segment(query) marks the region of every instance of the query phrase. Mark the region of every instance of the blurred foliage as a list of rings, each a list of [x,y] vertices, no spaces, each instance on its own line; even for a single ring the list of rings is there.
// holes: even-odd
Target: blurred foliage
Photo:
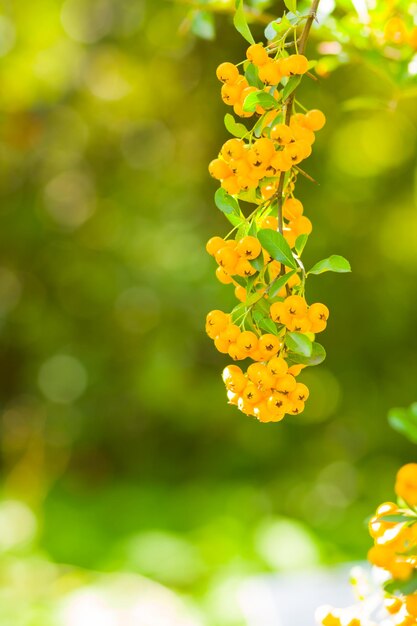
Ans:
[[[246,43],[232,30],[230,15],[218,14],[192,29],[195,34],[218,35],[215,44],[179,31],[190,13],[187,4],[136,0],[26,0],[3,5],[0,21],[0,142],[1,244],[0,275],[2,495],[0,529],[1,621],[22,626],[83,626],[78,608],[56,617],[60,599],[84,593],[102,610],[102,583],[86,570],[140,574],[161,582],[200,606],[197,620],[216,625],[242,623],[233,598],[240,581],[250,574],[363,557],[369,540],[358,529],[369,512],[390,494],[393,471],[415,455],[412,445],[390,430],[384,418],[390,406],[410,404],[417,396],[417,296],[416,75],[396,72],[405,60],[390,59],[352,24],[352,46],[329,56],[335,68],[302,86],[302,102],[325,111],[328,121],[307,167],[318,185],[302,180],[298,192],[316,229],[306,252],[308,264],[338,251],[350,258],[354,272],[342,282],[327,273],[316,289],[314,276],[309,297],[329,304],[332,314],[325,341],[328,354],[326,367],[304,374],[312,393],[306,412],[279,425],[260,425],[226,406],[219,372],[225,363],[203,333],[204,315],[214,306],[230,308],[232,292],[215,281],[213,264],[203,249],[209,234],[224,234],[223,221],[211,198],[216,185],[208,178],[207,165],[226,136],[215,68],[222,60],[241,60]],[[344,37],[339,29],[358,20],[349,3],[323,2],[329,41]],[[325,40],[316,29],[309,55],[317,59]],[[258,39],[266,26],[254,20],[251,26]],[[252,9],[272,10],[272,3],[252,2]],[[395,12],[401,3],[374,3]]]

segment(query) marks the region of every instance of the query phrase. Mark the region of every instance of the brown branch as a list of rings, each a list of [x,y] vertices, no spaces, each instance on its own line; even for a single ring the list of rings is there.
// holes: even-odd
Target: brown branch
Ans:
[[[298,53],[303,54],[306,48],[306,45],[313,21],[315,20],[318,7],[320,0],[313,0],[308,16],[299,40]],[[281,234],[283,233],[283,192],[284,188],[285,172],[281,172],[279,180],[278,187],[276,194],[278,206],[277,216],[278,218],[278,229]],[[292,112],[295,95],[295,89],[283,104],[286,110],[285,119],[285,124],[289,125]],[[285,266],[281,264],[280,276],[285,273]]]

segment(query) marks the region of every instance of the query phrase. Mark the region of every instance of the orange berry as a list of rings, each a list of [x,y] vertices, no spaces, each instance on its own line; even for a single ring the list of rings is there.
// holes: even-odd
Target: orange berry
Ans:
[[[298,364],[295,365],[293,365],[288,369],[288,373],[293,375],[295,377],[299,375],[303,368],[307,367],[303,364],[296,365]]]
[[[308,399],[309,395],[309,391],[308,387],[304,384],[297,381],[295,389],[290,394],[290,399],[293,401],[299,401],[304,402]]]
[[[247,49],[246,54],[247,59],[257,66],[261,66],[266,64],[270,59],[268,54],[264,47],[260,44],[253,44]]]
[[[216,73],[217,78],[222,82],[228,84],[232,84],[236,82],[240,76],[238,68],[233,64],[229,62],[225,62],[220,64],[217,68]]]
[[[287,308],[284,304],[284,302],[276,302],[271,305],[270,310],[270,317],[275,323],[282,324],[286,325],[289,320],[288,312]]]
[[[287,412],[292,415],[297,415],[303,412],[305,407],[304,402],[297,400],[289,400],[289,404]]]
[[[247,384],[247,379],[240,368],[235,365],[229,365],[223,370],[222,377],[224,382],[227,389],[234,392],[239,393],[244,389]]]
[[[240,191],[241,188],[239,184],[238,180],[236,176],[230,176],[222,181],[221,183],[221,187],[231,195],[237,195]]]
[[[272,334],[268,333],[261,336],[259,340],[259,344],[258,348],[261,354],[268,360],[277,354],[281,346],[281,343],[277,336]]]
[[[288,399],[284,394],[274,391],[269,397],[267,401],[268,409],[273,413],[280,413],[285,414],[289,406]]]
[[[232,171],[228,164],[224,161],[220,159],[215,159],[210,162],[209,167],[209,172],[212,177],[218,180],[222,180],[227,178],[232,175]]]
[[[289,316],[293,316],[298,318],[302,318],[306,316],[308,308],[305,300],[302,296],[296,295],[288,296],[284,302],[284,307]]]
[[[231,358],[236,361],[237,360],[241,360],[245,359],[247,355],[245,351],[236,344],[238,343],[234,343],[229,346],[228,353]]]
[[[219,310],[213,310],[207,314],[206,319],[206,331],[208,335],[212,338],[216,337],[217,335],[225,330],[229,324],[230,320],[230,316],[223,312]]]
[[[265,85],[270,86],[276,86],[280,81],[282,77],[281,67],[279,63],[275,61],[270,60],[260,67],[258,72],[259,78]]]
[[[322,129],[325,124],[326,120],[325,116],[320,110],[314,109],[308,112],[305,117],[305,124],[307,128],[313,131],[318,131]]]
[[[405,465],[398,471],[396,479],[395,488],[396,494],[410,505],[413,506],[417,505],[417,463],[410,463]]]
[[[305,74],[308,70],[308,59],[303,55],[298,54],[294,54],[289,56],[285,61],[285,68],[287,72],[291,75],[300,75]]]
[[[287,395],[296,389],[296,379],[290,374],[285,374],[277,379],[275,386],[276,390],[281,393]]]
[[[277,217],[269,216],[262,221],[261,226],[264,229],[268,228],[274,230],[278,230],[278,221]]]
[[[251,168],[249,162],[244,158],[240,158],[238,159],[230,159],[229,164],[230,168],[233,174],[240,176],[249,176],[251,172]]]
[[[242,302],[245,302],[247,298],[247,294],[246,290],[243,286],[239,285],[237,285],[234,292],[237,299]]]
[[[256,334],[251,331],[243,331],[237,340],[238,347],[242,349],[245,353],[247,355],[257,348],[258,344],[258,338]]]
[[[255,274],[257,270],[251,265],[250,261],[244,258],[240,258],[237,263],[235,267],[234,273],[242,277],[247,277],[251,276]]]
[[[329,310],[324,304],[318,303],[314,303],[309,307],[307,315],[311,322],[311,332],[315,333],[322,332],[326,328],[329,315]]]
[[[224,239],[221,238],[221,237],[215,236],[211,238],[210,238],[206,245],[206,251],[212,256],[222,247],[225,245]]]
[[[231,106],[238,102],[242,91],[243,87],[239,82],[234,84],[224,84],[221,89],[221,96],[224,103]]]
[[[272,140],[267,138],[260,138],[254,142],[252,148],[252,152],[260,159],[264,162],[270,161],[275,154],[275,149],[274,144]]]
[[[257,384],[260,381],[263,374],[267,369],[265,365],[258,363],[253,363],[248,367],[247,372],[248,377],[253,383]]]
[[[417,618],[417,594],[413,593],[415,594],[408,595],[406,598],[406,607],[409,614],[414,617]]]
[[[275,376],[279,376],[280,377],[286,374],[288,370],[288,366],[285,360],[281,357],[274,357],[268,362],[267,367],[270,372]]]
[[[219,249],[215,254],[215,259],[218,264],[229,274],[234,274],[237,264],[239,260],[239,256],[237,252],[230,247],[226,246]]]
[[[395,614],[399,612],[403,605],[403,603],[401,599],[397,597],[393,596],[384,599],[384,606],[387,611],[391,614]]]
[[[250,260],[254,259],[258,257],[262,250],[261,244],[257,238],[252,236],[244,236],[238,243],[236,249],[239,255],[240,255],[246,259]]]
[[[306,216],[300,216],[290,223],[291,228],[296,236],[303,234],[310,234],[312,231],[312,223]]]
[[[222,147],[221,154],[226,161],[230,161],[232,159],[236,160],[244,157],[245,153],[245,142],[237,138],[233,138],[226,141]]]
[[[242,98],[242,93],[238,101],[236,101],[233,105],[234,113],[238,116],[244,118],[249,118],[253,116],[254,115],[254,111],[247,111],[243,109],[244,98]]]
[[[290,220],[294,220],[299,217],[303,214],[303,205],[298,199],[294,198],[287,198],[283,205],[283,214],[285,219]]]
[[[233,282],[233,280],[229,274],[222,268],[224,267],[219,266],[216,270],[216,276],[220,283],[225,284],[229,284]]]
[[[270,133],[270,138],[276,141],[281,145],[287,145],[292,141],[293,137],[290,127],[285,124],[281,123],[273,126]]]
[[[284,151],[286,155],[289,159],[292,164],[296,165],[306,158],[311,154],[311,146],[305,142],[301,141],[296,141],[284,147]]]
[[[252,404],[254,404],[261,399],[262,395],[258,388],[252,383],[248,383],[244,389],[242,393],[242,395],[243,399]]]

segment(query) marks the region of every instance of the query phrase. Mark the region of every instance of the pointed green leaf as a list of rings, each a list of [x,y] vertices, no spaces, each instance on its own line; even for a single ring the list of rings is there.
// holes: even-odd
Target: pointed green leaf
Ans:
[[[236,0],[236,9],[233,21],[236,29],[250,44],[254,44],[255,42],[246,20],[245,12],[244,11],[243,0]]]
[[[412,516],[404,514],[399,514],[393,515],[395,514],[391,515],[384,515],[378,518],[378,519],[383,520],[387,522],[398,523],[404,523],[408,522],[417,523],[417,516]]]
[[[239,303],[231,312],[231,318],[233,323],[235,323],[243,318],[247,308],[246,303]]]
[[[404,595],[409,595],[417,591],[417,573],[415,570],[412,575],[409,579],[405,581],[395,580],[389,580],[384,584],[384,588],[387,592],[391,594],[400,593]]]
[[[296,332],[288,332],[285,338],[285,342],[289,350],[295,353],[308,357],[312,357],[313,344],[307,336],[302,333]]]
[[[228,214],[233,213],[240,214],[240,209],[238,201],[232,196],[227,193],[221,186],[215,193],[215,204],[223,213]]]
[[[393,408],[388,415],[388,420],[390,424],[395,430],[409,439],[412,443],[417,443],[417,403],[413,403],[409,408]]]
[[[287,8],[290,12],[295,13],[297,10],[297,0],[284,0],[284,3]]]
[[[245,99],[243,103],[243,111],[254,112],[257,106],[259,105],[265,109],[277,108],[278,103],[272,95],[263,91],[259,91],[250,93]]]
[[[262,81],[260,81],[258,73],[258,68],[252,63],[248,63],[248,64],[245,70],[245,76],[250,86],[253,86],[259,89],[262,89],[264,85],[263,85]]]
[[[297,269],[297,265],[292,253],[289,245],[282,234],[280,232],[269,229],[261,229],[258,233],[258,238],[262,246],[272,257],[274,259],[293,269]]]
[[[309,235],[307,234],[301,234],[303,235],[299,235],[296,239],[295,245],[295,249],[297,253],[298,256],[301,256],[302,253],[308,240]]]
[[[227,113],[224,118],[224,123],[227,131],[235,137],[240,138],[244,137],[248,132],[247,128],[244,124],[236,122],[234,116],[229,113]]]
[[[291,270],[290,272],[286,273],[278,278],[272,283],[268,293],[269,293],[270,298],[274,298],[281,290],[287,283],[291,277],[295,274],[295,270]]]
[[[262,252],[254,259],[250,260],[250,263],[257,271],[261,271],[263,269],[264,265],[264,260]]]
[[[351,267],[349,262],[343,257],[339,255],[332,255],[330,257],[320,261],[314,265],[312,269],[307,274],[319,274],[330,271],[332,272],[343,273],[351,272]]]
[[[298,364],[303,364],[307,366],[314,366],[318,365],[324,361],[326,357],[326,353],[324,347],[320,344],[315,341],[312,345],[312,353],[310,357],[307,357],[299,354],[292,356],[290,353],[288,356],[288,361],[289,365]]]
[[[263,312],[257,311],[253,311],[253,318],[259,328],[269,333],[277,335],[278,333],[277,327],[273,321],[269,318],[264,316]]]
[[[282,93],[282,97],[283,101],[287,100],[288,98],[301,82],[302,77],[303,76],[299,75],[298,76],[294,76],[289,78],[287,83],[284,88]]]

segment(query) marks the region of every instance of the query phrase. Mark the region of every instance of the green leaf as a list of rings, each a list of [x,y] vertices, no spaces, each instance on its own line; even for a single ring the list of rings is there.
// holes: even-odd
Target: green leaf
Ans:
[[[264,31],[265,38],[269,41],[274,41],[278,35],[282,35],[289,28],[291,28],[291,24],[285,14],[283,17],[272,21],[267,25]]]
[[[241,302],[231,311],[231,318],[233,323],[240,320],[243,316],[245,312],[247,307],[246,303]]]
[[[229,113],[227,113],[224,118],[224,123],[227,131],[235,137],[241,138],[245,136],[248,132],[247,127],[243,124],[236,122],[234,116]]]
[[[250,263],[257,271],[261,271],[263,269],[264,265],[264,260],[262,252],[254,259],[250,260]]]
[[[197,36],[207,40],[213,40],[215,37],[215,26],[214,17],[212,13],[208,11],[197,10],[193,12],[191,20],[191,31]]]
[[[326,357],[326,353],[324,347],[320,344],[316,342],[313,342],[312,347],[312,353],[310,357],[308,357],[301,355],[294,356],[288,355],[288,361],[289,365],[298,364],[303,364],[307,366],[315,366],[320,364],[324,361]]]
[[[308,240],[309,235],[307,234],[304,234],[300,235],[296,238],[295,247],[297,254],[300,257],[303,251]]]
[[[250,86],[253,86],[259,89],[260,89],[264,86],[263,85],[262,81],[260,81],[258,73],[258,68],[252,63],[248,63],[248,64],[245,70],[245,76]]]
[[[409,595],[417,591],[417,573],[414,571],[412,575],[409,579],[405,581],[395,580],[389,580],[384,584],[384,588],[388,593],[393,594],[400,593],[404,595]]]
[[[351,267],[349,262],[343,257],[339,255],[332,255],[330,257],[320,261],[314,265],[312,269],[307,274],[321,274],[328,271],[340,273],[344,273],[351,272]]]
[[[218,208],[225,214],[235,213],[240,216],[240,209],[238,201],[234,197],[230,195],[221,187],[215,192],[215,203]]]
[[[417,403],[413,403],[409,408],[393,408],[388,415],[388,420],[392,428],[409,439],[412,443],[417,443]]]
[[[245,99],[243,105],[243,111],[254,112],[257,106],[259,105],[265,109],[276,108],[278,105],[277,100],[270,94],[263,91],[259,91],[250,93]]]
[[[271,288],[270,288],[268,293],[269,293],[270,298],[274,298],[279,292],[287,283],[291,277],[295,274],[295,270],[291,270],[290,272],[286,273],[278,278],[272,283]]]
[[[290,12],[295,13],[297,10],[297,0],[284,0],[284,3],[287,8]]]
[[[297,269],[297,265],[292,253],[289,245],[282,234],[280,232],[269,229],[261,229],[258,233],[258,238],[262,246],[272,257],[274,259],[293,269]]]
[[[289,350],[297,354],[302,355],[306,357],[312,357],[313,345],[309,338],[305,335],[301,333],[297,332],[288,332],[285,338],[285,342]]]
[[[297,87],[300,84],[302,77],[301,75],[297,76],[290,77],[282,92],[282,100],[285,101]]]
[[[236,29],[250,44],[254,44],[255,41],[249,28],[247,23],[243,4],[243,0],[236,0],[236,9],[233,21]]]
[[[393,515],[395,514],[391,515],[385,515],[378,518],[378,519],[383,520],[387,522],[398,523],[403,523],[410,522],[417,523],[417,516],[411,516],[404,514],[399,514]]]
[[[234,213],[225,213],[226,218],[227,218],[232,225],[239,228],[244,222],[244,217],[236,214]]]
[[[278,333],[277,327],[273,321],[269,318],[264,316],[262,312],[258,311],[253,311],[253,318],[256,323],[258,327],[267,332],[277,335]]]

